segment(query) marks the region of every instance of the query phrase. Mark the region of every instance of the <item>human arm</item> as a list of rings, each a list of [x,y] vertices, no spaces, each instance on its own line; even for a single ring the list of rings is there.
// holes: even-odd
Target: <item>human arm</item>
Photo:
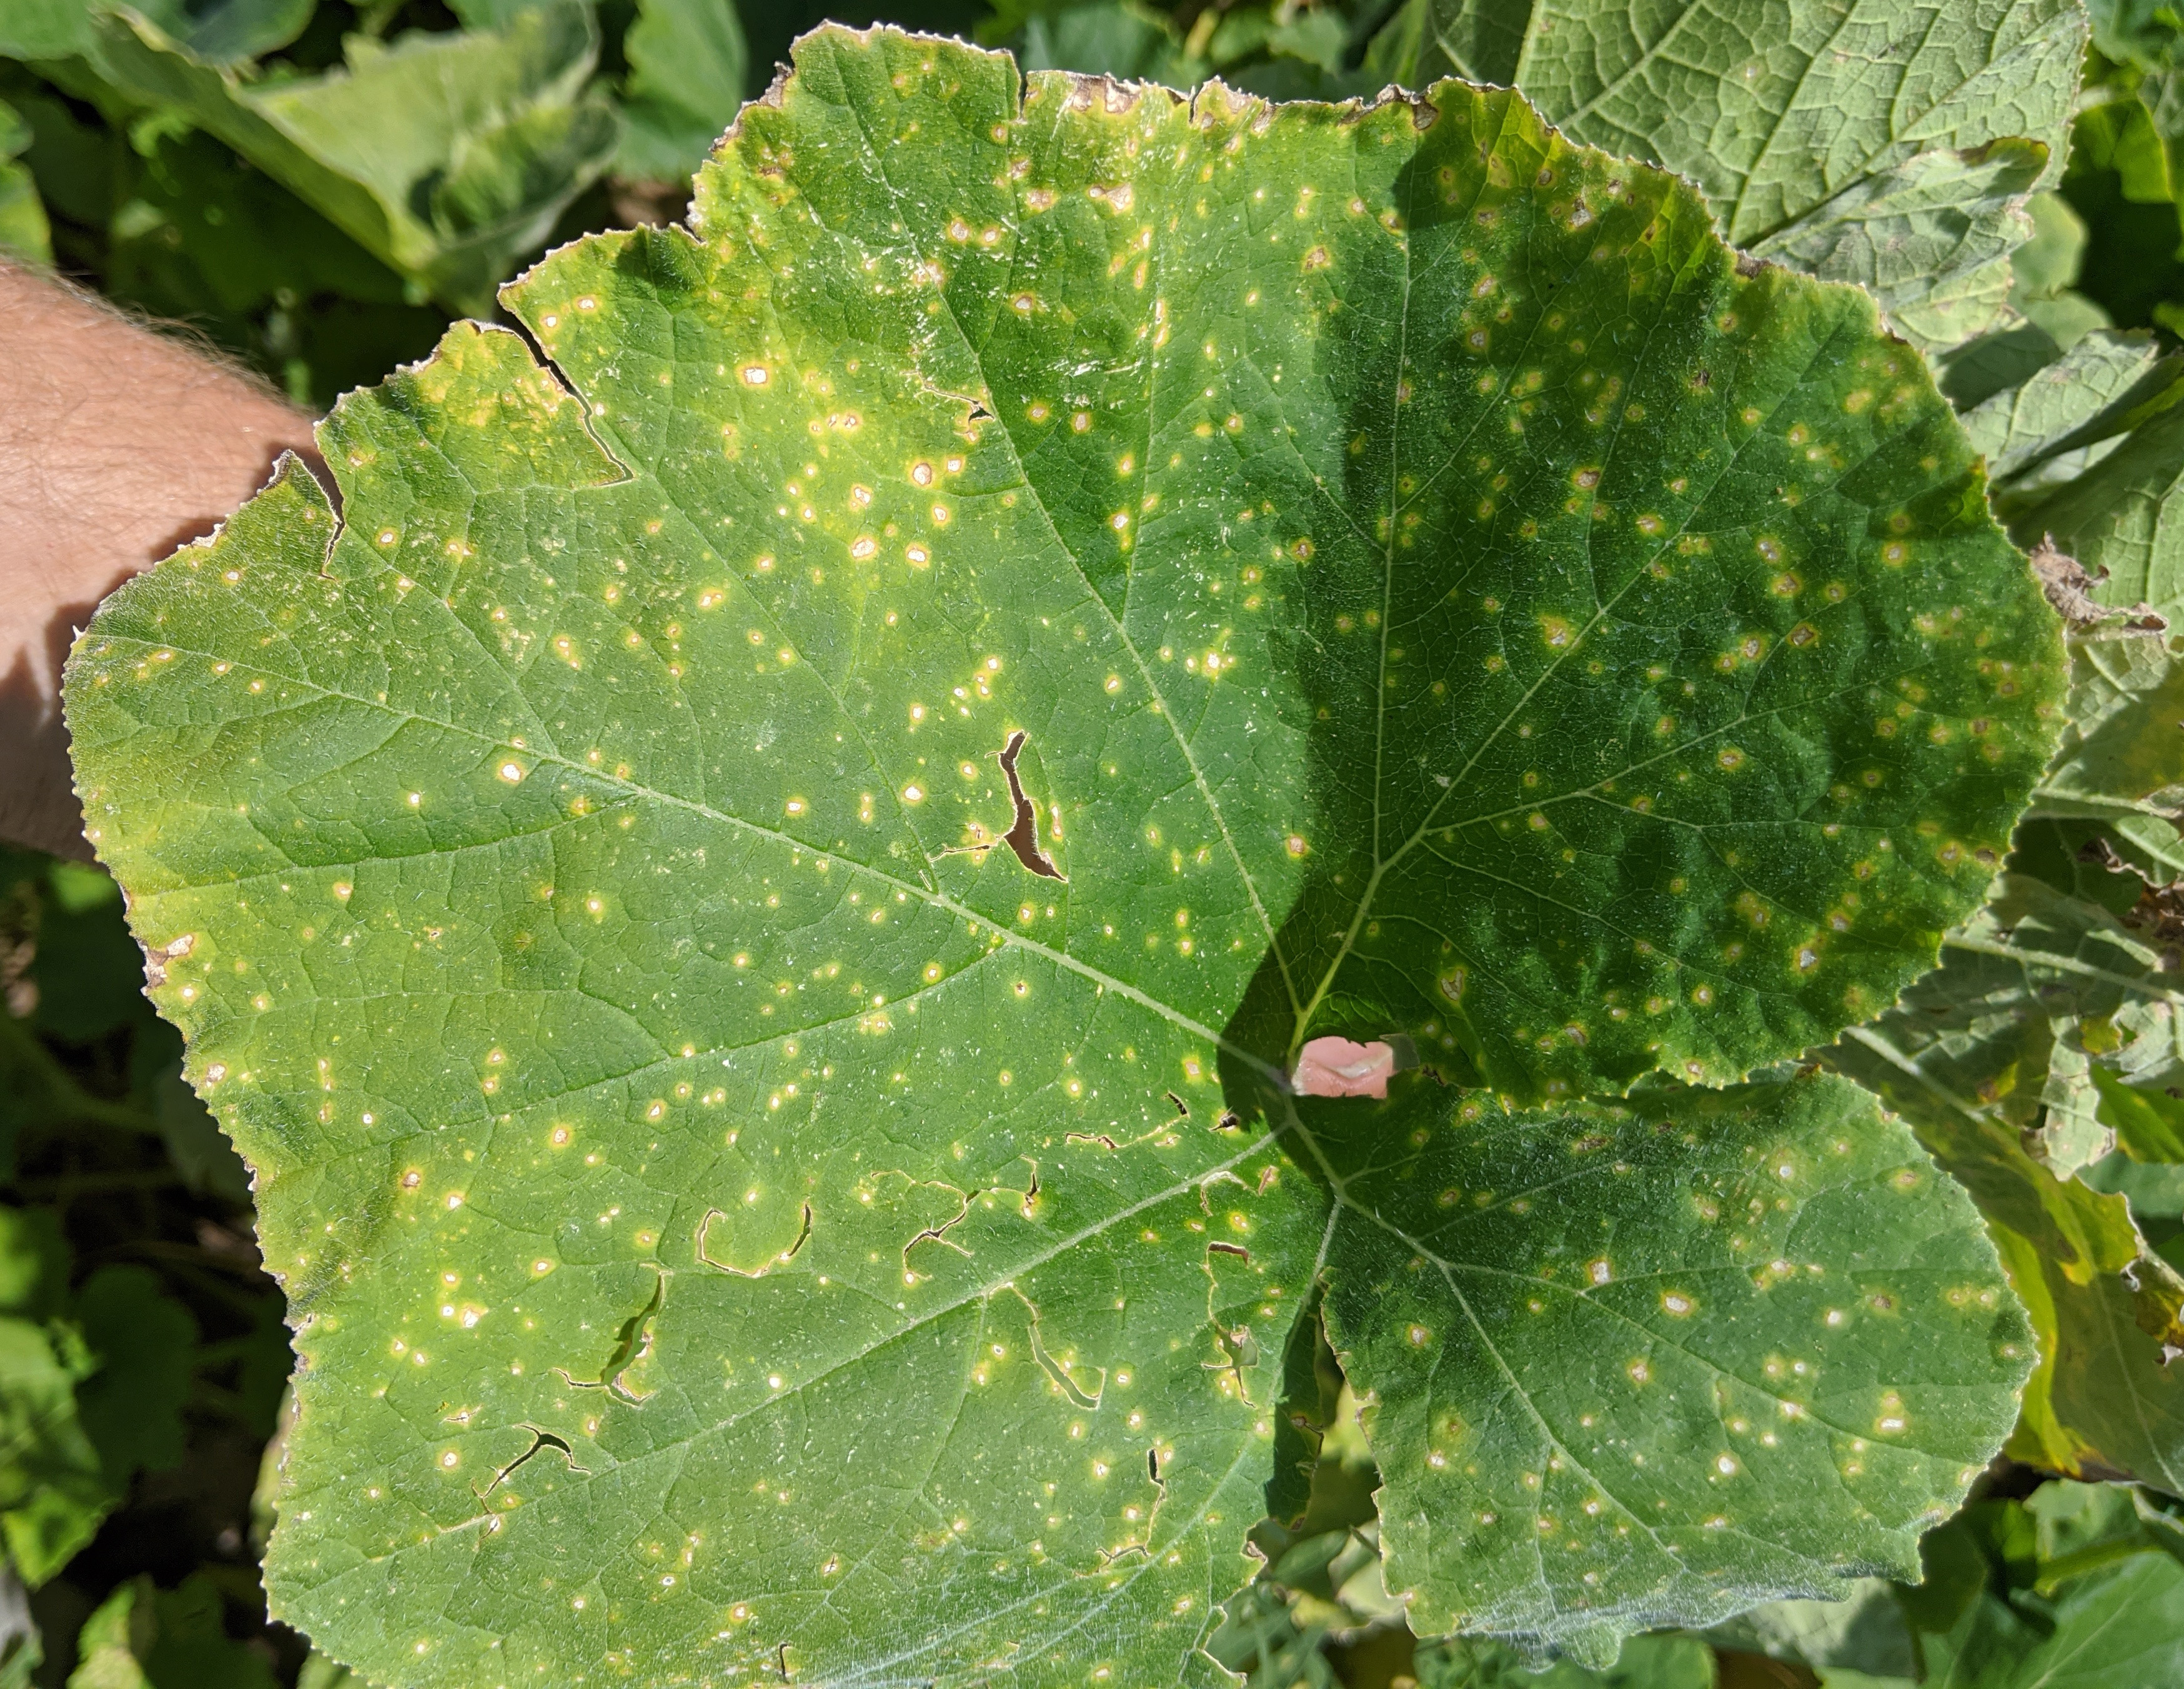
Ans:
[[[72,638],[103,597],[130,576],[207,532],[263,485],[284,449],[315,459],[309,418],[245,376],[177,340],[157,334],[45,276],[0,262],[0,839],[86,857],[59,710],[59,671]]]

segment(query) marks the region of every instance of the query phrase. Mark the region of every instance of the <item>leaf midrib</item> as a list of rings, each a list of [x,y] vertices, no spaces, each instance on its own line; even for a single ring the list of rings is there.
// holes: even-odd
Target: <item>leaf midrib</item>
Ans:
[[[1245,864],[1224,816],[1175,714],[1133,638],[1095,586],[1074,549],[1064,539],[1042,493],[1028,473],[1013,432],[995,403],[985,370],[983,348],[968,335],[944,281],[935,290],[955,332],[984,391],[985,405],[1004,443],[1017,478],[1050,536],[1129,656],[1189,770],[1195,786],[1229,855],[1272,953],[1287,981],[1288,969],[1281,956],[1279,936],[1255,878]],[[847,103],[872,161],[872,172],[899,211],[903,197],[892,181],[862,109],[852,99]],[[1149,349],[1148,411],[1156,404],[1157,348]],[[1024,122],[1020,93],[1013,96],[1009,121],[1013,128]],[[1011,188],[1011,202],[1020,231],[1023,207]],[[1149,460],[1145,468],[1149,482],[1156,470]],[[914,222],[899,218],[906,234]],[[1010,257],[1014,263],[1018,245],[1012,242]]]

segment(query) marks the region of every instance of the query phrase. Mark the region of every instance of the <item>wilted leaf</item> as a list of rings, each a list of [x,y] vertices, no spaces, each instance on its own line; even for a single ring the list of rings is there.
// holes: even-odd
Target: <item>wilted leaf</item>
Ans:
[[[695,231],[641,231],[568,248],[503,295],[537,340],[462,326],[431,363],[339,408],[321,434],[343,512],[294,465],[222,531],[122,591],[73,661],[70,716],[98,844],[120,870],[203,1095],[254,1163],[268,1262],[286,1276],[304,1364],[270,1576],[275,1604],[369,1675],[404,1684],[589,1672],[611,1651],[636,1681],[756,1671],[963,1680],[997,1658],[1028,1684],[1109,1663],[1122,1679],[1193,1681],[1270,1474],[1282,1348],[1318,1268],[1326,1202],[1259,1112],[1308,1038],[1409,1039],[1442,1070],[1531,1095],[1622,1085],[1655,1068],[1732,1080],[1890,1001],[1978,899],[2047,752],[2062,671],[2053,616],[1987,518],[1976,464],[1913,353],[1880,337],[1869,300],[1770,268],[1743,275],[1687,189],[1553,137],[1519,100],[1457,87],[1361,112],[1110,90],[925,38],[822,31],[699,180]],[[1791,1500],[1752,1575],[1818,1565]],[[1840,1540],[1892,1544],[1894,1502]],[[1927,1322],[1936,1363],[1958,1353],[1952,1312]]]
[[[1875,1569],[1915,1575],[1919,1533],[1949,1512],[2010,1428],[2034,1345],[1971,1204],[1856,1087],[1819,1077],[1721,1093],[1643,1092],[1628,1107],[1514,1117],[1418,1095],[1390,1113],[1320,1104],[1304,1118],[1337,1193],[1326,1301],[1329,1335],[1353,1386],[1375,1401],[1365,1423],[1384,1481],[1379,1503],[1390,1587],[1412,1590],[1410,1623],[1428,1633],[1476,1628],[1531,1636],[1607,1664],[1622,1632],[1662,1624],[1710,1624],[1774,1593],[1827,1595]]]

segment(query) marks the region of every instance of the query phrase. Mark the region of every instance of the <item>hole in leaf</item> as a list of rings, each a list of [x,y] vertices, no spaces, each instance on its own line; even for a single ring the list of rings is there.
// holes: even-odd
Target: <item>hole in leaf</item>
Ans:
[[[615,1346],[596,1379],[578,1379],[560,1367],[554,1369],[573,1388],[604,1388],[621,1401],[637,1407],[648,1398],[632,1393],[622,1381],[628,1369],[646,1356],[651,1346],[651,1324],[664,1304],[666,1276],[657,1275],[652,1294],[644,1306],[621,1324]]]
[[[481,1501],[489,1497],[513,1473],[545,1449],[551,1448],[561,1454],[571,1474],[586,1474],[588,1470],[574,1464],[572,1446],[560,1435],[531,1426],[525,1426],[532,1432],[534,1440],[532,1447],[500,1469],[493,1480],[480,1495]]]
[[[999,754],[999,762],[1007,781],[1013,807],[1013,822],[1003,839],[1028,872],[1059,880],[1064,878],[1048,857],[1039,849],[1037,839],[1037,811],[1023,790],[1017,771],[1017,759],[1028,736],[1023,729],[1012,732],[1004,750]]]

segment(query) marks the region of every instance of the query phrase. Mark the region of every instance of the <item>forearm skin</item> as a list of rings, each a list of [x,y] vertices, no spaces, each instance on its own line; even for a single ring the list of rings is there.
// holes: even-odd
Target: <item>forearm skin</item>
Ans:
[[[125,579],[212,528],[265,483],[281,450],[295,449],[315,463],[309,418],[244,374],[177,340],[151,332],[47,277],[0,262],[0,839],[81,858],[89,856],[70,773],[58,698],[60,668],[70,641],[103,597]]]

